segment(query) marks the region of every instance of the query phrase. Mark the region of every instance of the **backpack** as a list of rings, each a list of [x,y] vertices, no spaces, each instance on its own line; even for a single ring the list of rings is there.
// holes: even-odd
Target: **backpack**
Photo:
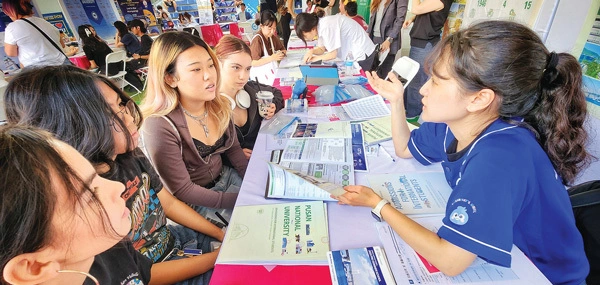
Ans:
[[[600,180],[596,180],[574,186],[568,190],[575,217],[576,225],[583,238],[584,244],[584,249],[590,265],[590,272],[586,280],[587,284],[600,284],[600,222],[598,222],[600,219]]]

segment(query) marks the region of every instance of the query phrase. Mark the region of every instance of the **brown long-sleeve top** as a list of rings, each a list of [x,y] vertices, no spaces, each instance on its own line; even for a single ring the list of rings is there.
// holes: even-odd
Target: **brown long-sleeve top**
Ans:
[[[204,158],[199,155],[192,138],[186,122],[182,109],[179,105],[170,113],[166,117],[174,123],[179,135],[165,119],[159,116],[151,116],[145,119],[141,131],[144,138],[144,146],[149,157],[167,189],[172,192],[174,196],[187,203],[214,208],[233,208],[238,194],[218,192],[204,187],[213,181],[221,172],[223,166],[221,155],[225,155],[229,160],[241,177],[244,177],[248,163],[239,144],[233,121],[225,132],[225,144],[210,155]]]

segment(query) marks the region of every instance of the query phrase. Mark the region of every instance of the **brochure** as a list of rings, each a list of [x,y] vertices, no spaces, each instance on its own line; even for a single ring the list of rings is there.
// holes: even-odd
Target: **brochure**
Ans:
[[[510,269],[489,263],[478,257],[467,269],[457,276],[451,277],[440,272],[436,273],[436,269],[424,259],[420,260],[416,252],[397,235],[387,223],[375,223],[380,239],[387,254],[388,261],[394,277],[398,284],[505,284],[510,285],[517,284],[551,284],[533,263],[514,244],[511,251],[512,261]],[[442,225],[443,215],[414,218],[415,222],[436,233]]]
[[[323,177],[324,169],[334,167],[336,165],[312,164],[308,164],[313,167],[309,167],[308,171],[303,171],[291,169],[270,162],[268,163],[269,173],[266,191],[265,198],[280,198],[310,200],[337,201],[329,197],[332,195],[336,196],[344,194],[343,186],[338,184],[332,183],[316,177]],[[343,170],[336,169],[328,172],[338,173],[349,172],[349,169]]]
[[[347,114],[352,120],[361,120],[374,118],[386,116],[389,116],[391,113],[389,109],[385,103],[383,97],[380,95],[374,95],[363,98],[347,103],[341,105],[344,110]]]
[[[390,174],[371,174],[367,176],[370,185],[373,190],[384,199],[390,202],[390,204],[401,212],[408,215],[419,214],[444,214],[447,202],[452,190],[448,184],[443,172],[408,172],[410,173]]]
[[[396,284],[395,282],[384,251],[380,246],[368,247],[353,249],[332,251],[328,252],[328,260],[330,268],[330,272],[333,284],[343,285],[352,284],[368,284],[381,285],[385,284],[390,285]]]
[[[218,259],[217,263],[228,264],[299,265],[326,265],[329,245],[326,205],[320,201],[289,203],[263,205],[241,206],[235,207]]]

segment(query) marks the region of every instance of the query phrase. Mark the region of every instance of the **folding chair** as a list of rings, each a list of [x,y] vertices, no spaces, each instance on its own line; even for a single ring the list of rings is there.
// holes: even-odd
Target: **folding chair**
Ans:
[[[141,78],[144,82],[143,89],[141,90],[145,90],[147,85],[148,68],[148,66],[146,66],[141,68],[140,68],[135,71]]]
[[[126,80],[125,79],[125,75],[127,74],[126,67],[126,61],[127,57],[126,55],[126,51],[122,50],[120,51],[116,51],[111,53],[106,56],[106,61],[105,76],[118,82],[120,88],[122,91],[127,84],[131,86],[138,92],[130,97],[132,97],[137,95],[141,93],[139,89]],[[112,63],[118,63],[122,61],[122,69],[117,73],[111,76],[108,72],[108,66]]]
[[[407,86],[415,76],[419,70],[420,64],[407,56],[404,56],[396,60],[392,67],[392,71],[393,71],[398,75],[407,80],[402,85]]]

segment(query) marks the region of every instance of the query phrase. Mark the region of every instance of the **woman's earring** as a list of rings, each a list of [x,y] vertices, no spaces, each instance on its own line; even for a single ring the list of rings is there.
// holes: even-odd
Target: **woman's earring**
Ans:
[[[56,272],[61,273],[72,273],[84,275],[88,278],[92,280],[96,285],[100,285],[100,284],[97,278],[96,278],[92,275],[86,272],[74,270],[59,270]]]

